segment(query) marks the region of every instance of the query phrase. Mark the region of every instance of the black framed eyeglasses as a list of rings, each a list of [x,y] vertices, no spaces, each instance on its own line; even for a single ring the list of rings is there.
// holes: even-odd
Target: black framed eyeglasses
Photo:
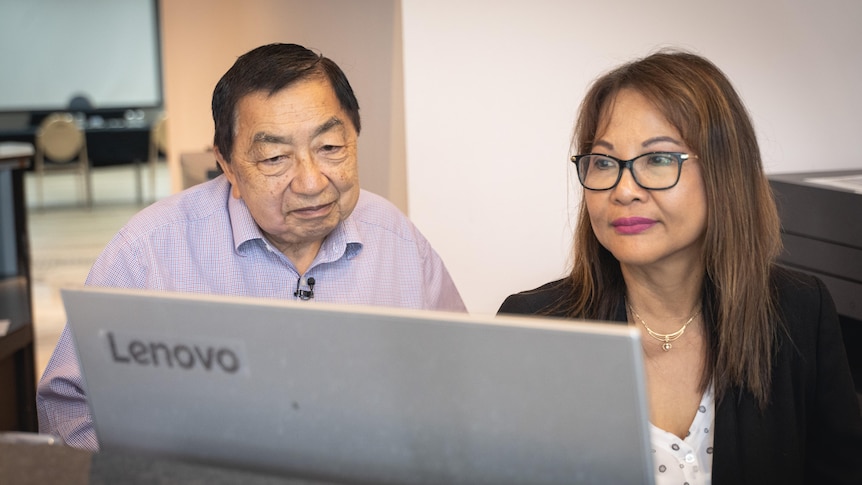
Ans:
[[[589,190],[599,191],[612,189],[620,182],[624,168],[629,169],[635,182],[642,188],[650,190],[664,190],[672,188],[678,183],[683,162],[697,156],[679,152],[649,152],[628,160],[623,160],[609,155],[599,154],[584,154],[571,156],[571,161],[576,165],[579,180],[583,187]]]

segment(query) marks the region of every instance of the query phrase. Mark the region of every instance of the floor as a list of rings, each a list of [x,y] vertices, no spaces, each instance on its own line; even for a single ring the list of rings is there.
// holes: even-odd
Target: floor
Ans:
[[[89,209],[83,205],[83,196],[76,176],[69,174],[54,174],[44,179],[44,199],[40,202],[37,197],[35,175],[29,172],[25,176],[25,189],[28,211],[28,223],[31,251],[34,331],[35,335],[37,379],[41,376],[65,323],[65,315],[59,291],[64,286],[82,284],[92,264],[102,249],[129,218],[152,201],[167,196],[171,188],[166,163],[159,163],[156,168],[155,186],[151,188],[148,167],[142,170],[142,203],[137,200],[136,170],[134,166],[99,167],[93,170],[93,205]]]

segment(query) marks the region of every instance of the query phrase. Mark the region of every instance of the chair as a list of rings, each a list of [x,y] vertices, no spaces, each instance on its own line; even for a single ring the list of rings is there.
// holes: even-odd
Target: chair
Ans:
[[[150,190],[151,197],[155,200],[156,196],[156,174],[157,164],[161,158],[160,157],[167,152],[167,119],[163,114],[152,126],[150,140],[149,162]]]
[[[35,154],[35,170],[37,181],[37,193],[40,206],[43,205],[43,179],[47,172],[75,172],[81,176],[87,208],[92,205],[92,185],[89,160],[87,154],[85,133],[76,123],[73,116],[69,113],[53,113],[44,119],[37,129],[35,140],[36,149]]]

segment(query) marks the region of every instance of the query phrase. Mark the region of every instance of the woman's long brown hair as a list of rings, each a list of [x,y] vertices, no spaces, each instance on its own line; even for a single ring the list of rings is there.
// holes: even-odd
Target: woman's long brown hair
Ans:
[[[708,215],[703,258],[704,269],[703,306],[707,330],[707,353],[701,384],[703,390],[712,380],[718,400],[734,385],[750,391],[762,408],[767,404],[772,373],[772,359],[778,322],[770,281],[770,272],[781,249],[779,217],[768,181],[763,171],[761,157],[753,126],[740,98],[723,72],[703,57],[687,52],[663,51],[619,67],[594,82],[581,105],[573,142],[578,153],[589,153],[616,96],[623,89],[633,89],[648,98],[677,129],[688,147],[698,156],[701,163],[708,205]],[[565,313],[574,318],[613,319],[625,294],[625,285],[618,262],[596,239],[582,199],[573,245],[573,266],[569,277],[572,290],[565,304]]]

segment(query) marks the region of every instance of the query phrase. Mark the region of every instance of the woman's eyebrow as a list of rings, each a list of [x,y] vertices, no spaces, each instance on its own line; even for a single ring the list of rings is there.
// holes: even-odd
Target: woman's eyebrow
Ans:
[[[642,143],[642,146],[646,148],[651,145],[664,142],[670,142],[682,146],[682,143],[678,140],[670,136],[657,136],[659,137],[654,137],[647,140]]]
[[[610,151],[612,151],[614,147],[612,143],[600,139],[593,142],[593,148],[600,146]]]

